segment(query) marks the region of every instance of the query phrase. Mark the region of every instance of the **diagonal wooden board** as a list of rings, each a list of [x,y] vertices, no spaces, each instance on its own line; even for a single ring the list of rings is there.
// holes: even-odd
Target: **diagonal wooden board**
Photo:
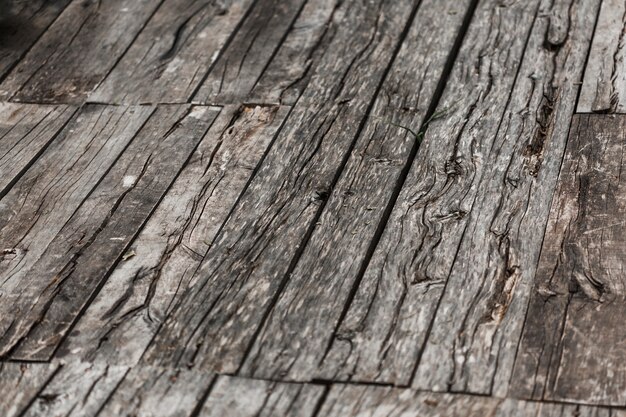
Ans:
[[[626,281],[624,277],[624,242],[626,203],[621,177],[624,167],[626,116],[578,115],[574,119],[550,214],[518,355],[515,364],[511,394],[521,398],[564,401],[580,401],[592,404],[626,405],[626,367],[624,362],[626,334],[623,324],[623,318],[626,311]]]

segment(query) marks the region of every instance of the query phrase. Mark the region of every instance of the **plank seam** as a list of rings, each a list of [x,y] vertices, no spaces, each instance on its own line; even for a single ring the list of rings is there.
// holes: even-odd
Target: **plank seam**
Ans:
[[[578,86],[578,90],[575,101],[574,106],[574,114],[597,114],[592,111],[588,113],[586,112],[578,112],[579,101],[583,88],[583,84],[588,66],[591,54],[593,48],[593,44],[597,31],[599,20],[600,15],[602,8],[602,2],[599,7],[597,12],[591,39],[589,41],[589,45],[583,67],[583,71],[581,75],[580,83]],[[570,132],[571,130],[571,122],[570,124]],[[569,132],[568,134],[568,140],[569,138]]]

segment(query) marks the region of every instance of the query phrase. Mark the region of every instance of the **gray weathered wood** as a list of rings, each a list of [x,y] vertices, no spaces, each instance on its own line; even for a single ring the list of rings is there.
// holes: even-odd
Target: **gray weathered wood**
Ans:
[[[137,362],[178,296],[183,293],[220,227],[226,219],[287,114],[288,107],[244,107],[240,112],[237,105],[222,111],[189,162],[132,245],[133,256],[118,264],[102,289],[78,322],[58,353],[65,357],[82,357],[120,364],[133,364]]]
[[[371,243],[388,206],[418,138],[403,126],[418,130],[433,99],[436,88],[455,40],[470,6],[471,1],[448,3],[431,0],[422,2],[410,31],[401,48],[381,89],[370,118],[358,140],[311,237],[290,277],[289,281],[260,333],[242,370],[242,374],[266,378],[285,378],[295,380],[306,380],[315,376],[325,355],[352,289],[359,276]],[[334,368],[341,367],[335,361]]]
[[[333,385],[318,415],[329,417],[357,416],[362,417],[407,417],[411,416],[430,417],[598,417],[618,417],[617,411],[608,409],[583,406],[543,403],[458,394],[439,394],[414,391],[406,389],[397,389],[368,386],[346,385]]]
[[[111,365],[104,363],[91,363],[76,361],[61,363],[57,361],[52,363],[60,368],[40,391],[30,398],[31,404],[20,417],[49,417],[53,416],[76,417],[95,417],[129,371],[128,367]]]
[[[6,294],[0,308],[0,322],[4,332],[0,338],[0,354],[22,359],[48,360],[73,322],[113,267],[126,251],[129,245],[179,173],[212,123],[219,110],[205,107],[173,106],[160,106],[143,127],[116,163],[62,229],[17,285],[16,290]]]
[[[626,109],[626,82],[625,41],[624,37],[626,32],[626,3],[621,0],[603,0],[597,24],[581,90],[577,112],[624,113]]]
[[[220,376],[212,389],[199,414],[200,417],[271,417],[275,416],[294,417],[313,417],[318,404],[322,399],[325,387],[317,385],[283,383],[224,376]]]
[[[548,215],[578,91],[577,81],[582,78],[584,62],[590,42],[600,1],[565,0],[556,2],[543,0],[530,38],[516,84],[499,132],[489,149],[477,147],[465,157],[486,166],[482,180],[475,179],[472,184],[478,191],[452,270],[446,284],[414,381],[415,388],[459,391],[504,396],[510,384],[517,384],[511,375]]]
[[[101,410],[96,416],[101,417],[140,417],[159,416],[192,417],[194,410],[200,406],[201,402],[208,392],[215,377],[212,373],[203,373],[190,370],[180,370],[142,366],[131,369]]]
[[[7,10],[0,10],[0,80],[4,77],[46,30],[71,0],[58,0],[54,1],[44,0],[31,0],[29,1],[6,1],[1,5],[3,9],[9,6]]]
[[[307,340],[305,344],[295,335],[308,333],[300,329],[306,325],[320,333],[316,322],[329,314],[320,302],[321,309],[295,315],[305,324],[286,329],[294,334],[282,335],[285,341],[295,340],[301,343],[283,347],[290,355],[268,356],[266,364],[258,365],[266,369],[289,370],[291,375],[311,378],[310,368],[322,365],[316,374],[326,379],[385,382],[409,384],[418,354],[452,260],[448,252],[454,249],[462,232],[463,212],[469,210],[469,203],[461,200],[467,193],[466,185],[476,173],[469,159],[460,158],[479,140],[489,141],[494,136],[511,88],[523,49],[537,6],[537,2],[512,3],[506,7],[495,7],[495,2],[480,3],[447,85],[439,111],[446,118],[431,124],[385,231],[370,263],[346,318],[335,333],[336,323],[329,323],[331,333],[323,334],[323,343]],[[328,275],[316,291],[315,280],[300,284],[313,295],[310,302],[303,297],[302,306],[295,300],[289,308],[315,308],[320,291],[326,294],[326,287],[332,286],[325,296],[325,301],[340,292],[344,303],[351,288],[341,288],[345,270],[339,269]],[[414,99],[404,100],[402,87],[393,107],[415,110],[425,105]],[[367,222],[367,208],[380,215],[384,208],[367,204],[366,193],[359,205],[361,223]],[[363,224],[340,230],[337,235],[366,230]],[[349,225],[356,212],[347,210],[342,221]],[[339,267],[345,269],[351,260],[352,254],[345,254]],[[501,31],[500,26],[506,22],[517,22],[510,30]],[[402,80],[402,63],[400,59],[395,77]],[[353,275],[360,272],[361,264],[350,265]],[[431,2],[432,11],[439,10],[440,2]],[[410,128],[417,129],[408,118],[400,121],[408,123]],[[324,268],[334,268],[336,261],[331,261]],[[416,24],[415,29],[419,34],[421,24]],[[361,245],[360,256],[364,259],[364,250]],[[316,318],[308,324],[309,314]],[[308,351],[310,343],[317,351]],[[353,241],[360,242],[358,232]],[[327,227],[331,230],[336,220]]]
[[[160,3],[158,0],[137,0],[133,1],[119,0],[77,0],[70,3],[59,17],[7,76],[0,86],[0,98],[5,99],[10,98],[14,101],[21,101],[41,103],[51,103],[82,102],[90,91],[102,80],[129,46]]]
[[[254,6],[249,16],[243,23],[230,44],[211,69],[194,98],[194,102],[214,104],[227,104],[240,102],[248,95],[264,69],[270,61],[307,0],[258,0]]]
[[[580,401],[598,404],[625,405],[626,368],[624,364],[626,332],[623,327],[623,317],[626,310],[626,281],[623,276],[624,264],[624,243],[626,203],[621,176],[624,165],[624,146],[626,126],[626,116],[584,115],[575,118],[550,215],[523,335],[516,361],[511,394],[522,398]]]
[[[15,417],[22,416],[24,412],[29,406],[32,401],[44,388],[48,382],[58,370],[58,364],[44,364],[6,363],[0,362],[0,414],[4,417]]]
[[[245,100],[251,103],[266,103],[290,105],[295,103],[306,86],[319,60],[343,19],[345,15],[350,9],[353,0],[344,1],[334,0],[308,0],[278,50],[269,63]]]
[[[212,246],[194,278],[195,283],[174,309],[148,350],[146,361],[164,364],[192,364],[224,372],[232,372],[238,368],[265,312],[282,286],[291,262],[306,239],[359,131],[360,125],[391,60],[416,3],[411,0],[390,2],[356,3],[333,39],[303,95],[304,100],[298,101],[259,170]]]
[[[0,198],[5,195],[10,187],[40,155],[57,135],[76,110],[72,107],[62,106],[41,106],[6,103],[0,103]]]
[[[187,102],[220,53],[229,38],[253,2],[252,0],[229,0],[217,2],[209,0],[166,0],[161,6],[120,61],[94,93],[89,96],[90,101],[109,103],[130,103]]]
[[[0,246],[2,250],[0,261],[0,309],[5,312],[12,307],[6,296],[20,290],[20,284],[30,268],[44,252],[51,242],[98,182],[120,155],[154,110],[150,108],[132,108],[93,106],[85,106],[69,123],[43,154],[0,201]],[[1,334],[7,330],[6,326],[17,311],[13,310],[11,315],[0,316]]]

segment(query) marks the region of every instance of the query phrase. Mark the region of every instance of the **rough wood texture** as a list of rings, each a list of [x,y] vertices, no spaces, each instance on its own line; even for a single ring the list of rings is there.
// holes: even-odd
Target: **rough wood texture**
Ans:
[[[53,377],[48,380],[38,393],[30,398],[31,404],[21,416],[26,417],[49,417],[53,416],[76,417],[87,417],[96,416],[100,410],[113,393],[129,371],[127,367],[110,365],[103,363],[90,363],[74,361],[66,363],[53,363],[59,367]],[[43,367],[41,363],[32,366]]]
[[[2,5],[3,10],[0,11],[0,80],[4,77],[46,30],[71,0],[31,0],[18,2],[14,1],[8,6],[6,0]]]
[[[241,102],[251,90],[264,69],[268,64],[307,0],[259,0],[255,4],[250,14],[228,47],[219,58],[203,82],[198,92],[194,97],[195,102],[215,104],[225,104]]]
[[[191,417],[202,402],[210,388],[215,376],[209,373],[203,373],[187,370],[163,369],[143,366],[134,368],[130,371],[97,415],[101,417],[167,416],[184,417]]]
[[[265,103],[293,105],[297,100],[306,86],[328,44],[333,37],[354,0],[308,0],[275,55],[264,69],[262,74],[245,100],[251,103]]]
[[[331,324],[331,334],[324,335],[326,339],[321,345],[313,344],[318,350],[312,360],[295,363],[294,375],[306,376],[306,368],[323,361],[319,374],[325,379],[332,379],[409,384],[418,354],[451,262],[449,252],[455,249],[462,230],[463,213],[469,210],[468,204],[461,200],[468,192],[466,185],[476,172],[468,159],[462,158],[463,152],[469,152],[477,140],[490,140],[497,130],[499,118],[506,103],[523,49],[537,6],[536,2],[513,3],[506,7],[495,7],[496,1],[479,4],[443,96],[439,112],[445,119],[431,123],[390,219],[345,318],[338,326]],[[307,349],[308,343],[290,348],[294,353],[284,359],[280,356],[277,369],[285,369],[299,356],[298,349]],[[412,100],[400,101],[394,107],[416,109],[423,106]],[[508,21],[515,21],[514,30],[501,31],[500,26]],[[335,289],[342,283],[332,274],[327,278],[334,281]],[[379,212],[383,209],[373,204],[374,211]],[[437,10],[439,2],[429,3]],[[350,288],[342,290],[344,299]],[[319,316],[330,314],[320,310]],[[299,332],[298,325],[290,330]],[[300,317],[306,323],[306,313]],[[493,53],[484,55],[485,49]],[[328,295],[335,296],[336,289]],[[314,288],[315,282],[308,284]]]
[[[117,0],[74,0],[64,11],[54,23],[7,76],[0,86],[0,98],[18,101],[45,103],[81,103],[87,95],[106,75],[126,50],[160,3],[154,0],[137,0],[133,1]]]
[[[329,417],[358,416],[363,417],[407,417],[411,416],[430,417],[482,417],[486,416],[497,417],[607,417],[620,415],[618,411],[584,406],[553,404],[545,404],[536,402],[518,401],[510,399],[503,400],[490,397],[444,394],[420,393],[416,391],[368,386],[340,385],[333,385],[318,415]]]
[[[89,96],[90,101],[109,103],[122,103],[187,102],[227,42],[229,37],[253,2],[252,0],[229,0],[218,2],[207,0],[166,0],[158,10],[121,60],[94,93]]]
[[[294,384],[221,376],[217,381],[199,414],[200,417],[270,417],[274,416],[295,417],[314,417],[316,408],[322,399],[325,387],[317,385]]]
[[[1,327],[5,330],[0,339],[0,354],[5,355],[10,353],[13,358],[48,360],[74,320],[107,276],[110,270],[123,256],[129,245],[179,173],[217,115],[218,110],[204,107],[160,106],[139,132],[124,153],[32,266],[27,265],[28,275],[15,284],[19,289],[5,295],[0,306]]]
[[[603,0],[583,82],[577,112],[616,113],[626,113],[626,64],[625,59],[626,4],[623,0]]]
[[[6,296],[27,289],[19,286],[30,268],[45,251],[51,242],[98,182],[114,163],[154,110],[150,108],[122,108],[98,106],[87,106],[77,114],[41,156],[0,201],[0,247],[2,251],[0,265],[0,309],[11,312],[0,317],[1,333],[5,334],[15,312]]]
[[[623,315],[626,310],[626,282],[623,277],[624,261],[624,217],[626,205],[620,176],[624,167],[624,147],[626,120],[625,116],[576,116],[572,129],[549,219],[521,344],[515,366],[513,394],[520,397],[539,399],[553,399],[604,404],[625,405],[626,370],[624,363],[626,333],[623,328]]]
[[[417,370],[414,386],[420,388],[460,391],[501,396],[506,394],[511,377],[515,357],[534,273],[538,261],[544,228],[564,151],[577,93],[576,81],[582,78],[584,61],[592,34],[599,1],[580,2],[567,0],[561,2],[543,1],[530,38],[520,72],[499,132],[491,146],[466,155],[475,161],[490,161],[481,181],[473,184],[479,190],[466,229]]]
[[[0,414],[4,417],[15,417],[22,416],[33,400],[44,388],[48,382],[58,370],[58,364],[36,364],[14,363],[4,363],[0,362]]]
[[[184,296],[168,318],[149,349],[146,360],[164,365],[195,365],[224,372],[232,372],[238,368],[265,313],[282,287],[292,261],[307,238],[360,130],[360,125],[379,86],[416,4],[407,0],[390,2],[357,3],[334,38],[304,94],[305,99],[298,101],[262,165],[211,248],[194,278],[195,284]],[[321,100],[313,103],[306,98]]]
[[[59,353],[63,356],[105,360],[110,363],[133,364],[137,362],[172,306],[189,284],[192,276],[226,218],[235,204],[287,114],[289,109],[285,107],[226,107],[220,114],[189,162],[133,244],[132,249],[133,256],[120,263],[77,324]]]
[[[42,153],[68,121],[76,110],[72,107],[62,106],[45,106],[25,105],[6,103],[0,103],[0,199],[6,194],[11,186]]]
[[[290,276],[289,281],[256,339],[242,373],[264,378],[284,378],[296,380],[306,380],[315,376],[331,341],[345,305],[358,278],[381,220],[385,214],[418,139],[415,135],[402,126],[419,129],[429,108],[453,44],[469,9],[470,1],[443,4],[438,1],[424,1],[381,89],[371,115],[358,139],[311,237]],[[434,17],[444,15],[445,21]]]

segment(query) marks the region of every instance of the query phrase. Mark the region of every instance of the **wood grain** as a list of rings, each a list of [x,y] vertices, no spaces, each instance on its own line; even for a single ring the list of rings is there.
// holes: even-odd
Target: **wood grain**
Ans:
[[[252,0],[229,0],[217,2],[209,0],[165,0],[120,61],[97,89],[89,97],[90,101],[106,103],[183,103],[188,101],[223,49],[232,33],[243,18],[253,2]]]
[[[224,108],[187,164],[131,247],[134,255],[118,264],[97,296],[80,319],[56,356],[79,357],[111,363],[132,365],[137,363],[164,318],[188,286],[195,271],[255,170],[289,111],[288,107],[245,107],[234,106]]]
[[[322,399],[325,387],[317,385],[283,383],[267,381],[224,376],[220,376],[198,415],[204,417],[219,417],[223,416],[238,417],[270,417],[274,416],[297,417],[313,417],[317,406]]]
[[[43,152],[76,111],[74,107],[62,106],[46,106],[24,105],[8,103],[0,103],[0,198],[6,194],[10,188]]]
[[[601,417],[618,416],[620,412],[607,409],[584,406],[542,403],[478,396],[471,396],[460,394],[440,394],[421,392],[404,389],[398,389],[368,386],[340,385],[333,385],[320,411],[320,415],[331,417],[349,416],[370,417],[406,417],[410,416],[431,417],[482,417],[486,416],[499,417]]]
[[[139,132],[129,146],[37,260],[28,270],[28,274],[20,279],[15,290],[5,295],[1,308],[2,326],[5,330],[0,340],[0,352],[14,358],[48,360],[69,328],[112,269],[127,251],[129,245],[179,173],[217,115],[218,109],[185,106],[160,106]]]
[[[324,359],[345,305],[366,261],[373,240],[410,158],[411,152],[419,139],[404,126],[417,131],[424,121],[458,32],[472,2],[458,2],[443,5],[437,1],[426,1],[421,3],[417,14],[374,104],[373,111],[356,143],[315,229],[285,287],[258,336],[242,370],[242,374],[271,379],[309,380],[319,373],[319,365]],[[434,18],[441,15],[446,16],[446,20]],[[335,371],[341,364],[334,363]]]
[[[184,295],[155,338],[146,356],[146,362],[164,365],[194,365],[223,372],[233,372],[238,368],[265,313],[280,290],[294,258],[307,238],[360,130],[360,126],[368,110],[416,5],[413,1],[377,2],[373,4],[355,4],[349,17],[327,50],[301,99],[295,106],[256,175],[243,195],[207,255],[194,278],[195,285]],[[316,97],[318,101],[310,102],[307,98]]]
[[[55,374],[58,370],[59,364],[36,364],[14,363],[6,363],[0,362],[0,399],[0,414],[5,417],[15,417],[22,416],[24,412],[30,405],[32,401],[44,388],[48,382]]]
[[[586,68],[577,109],[578,112],[587,113],[624,113],[626,109],[626,76],[625,49],[626,4],[619,0],[603,0],[593,41]]]
[[[87,95],[107,74],[126,50],[160,3],[154,0],[138,0],[130,2],[123,0],[77,0],[71,2],[58,18],[6,77],[0,85],[0,98],[35,103],[81,103]]]
[[[0,310],[7,311],[13,307],[6,297],[19,291],[21,283],[34,263],[38,260],[64,225],[114,163],[153,112],[152,108],[133,108],[93,106],[86,106],[77,113],[42,155],[0,201],[0,247],[3,251],[0,263]],[[4,333],[12,315],[4,315],[0,320],[5,325],[0,329]]]
[[[513,376],[518,382],[512,388],[512,394],[523,398],[583,401],[595,404],[625,405],[624,386],[626,382],[626,370],[623,363],[625,333],[620,322],[626,307],[626,282],[623,277],[624,217],[626,206],[622,191],[621,174],[624,167],[623,161],[626,120],[623,116],[581,115],[574,120],[549,219],[526,321]]]
[[[20,61],[30,48],[55,20],[71,0],[30,0],[32,1],[9,2],[5,1],[2,5],[3,9],[0,15],[0,80]]]

